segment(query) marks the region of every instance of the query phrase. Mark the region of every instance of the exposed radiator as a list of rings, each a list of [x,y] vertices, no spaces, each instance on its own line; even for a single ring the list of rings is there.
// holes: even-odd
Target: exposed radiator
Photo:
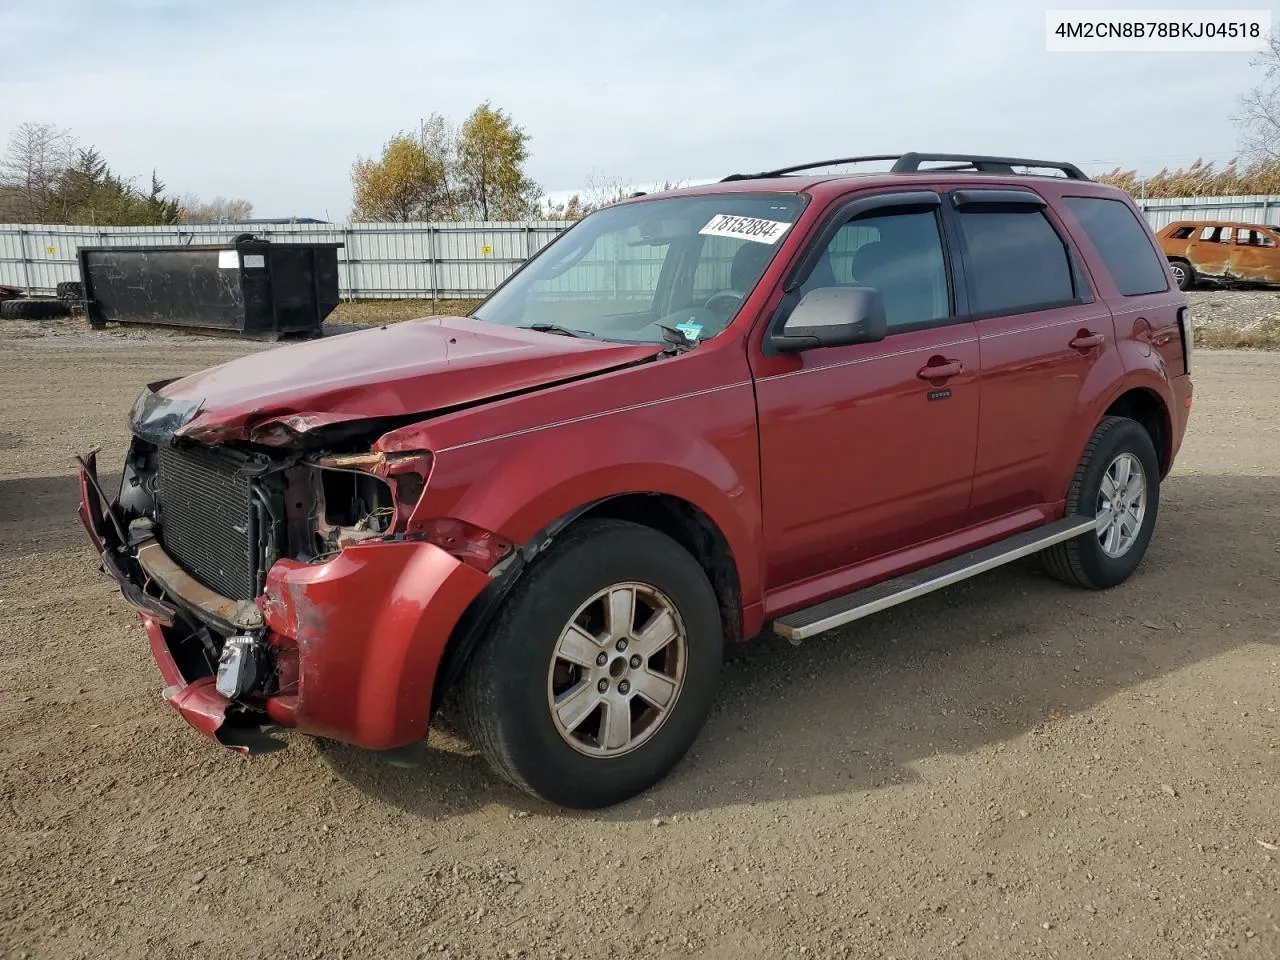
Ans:
[[[238,473],[240,462],[227,452],[200,447],[174,448],[162,445],[158,450],[158,536],[166,552],[201,583],[227,597],[240,600],[252,599],[256,593],[256,557],[258,553],[251,508],[251,481]]]

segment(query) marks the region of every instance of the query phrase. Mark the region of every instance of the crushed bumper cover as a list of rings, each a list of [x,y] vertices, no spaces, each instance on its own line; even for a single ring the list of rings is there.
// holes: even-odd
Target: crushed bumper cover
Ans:
[[[130,547],[98,480],[94,453],[81,459],[79,516],[105,570],[140,616],[165,686],[164,697],[192,727],[233,749],[252,750],[267,744],[254,731],[269,723],[384,751],[414,744],[426,736],[436,671],[456,623],[491,581],[488,576],[421,540],[354,544],[323,564],[280,560],[270,569],[264,594],[252,603],[238,602],[212,592],[185,573],[153,539]],[[239,701],[228,700],[214,687],[214,664],[199,651],[199,631],[253,633],[269,646],[277,667],[278,689],[270,695]]]

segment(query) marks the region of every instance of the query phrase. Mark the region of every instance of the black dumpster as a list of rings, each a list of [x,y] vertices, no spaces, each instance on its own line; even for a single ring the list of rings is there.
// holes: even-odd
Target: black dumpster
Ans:
[[[320,336],[322,322],[338,303],[337,251],[341,243],[274,243],[253,238],[239,238],[224,245],[82,247],[77,251],[89,324],[98,327],[108,322],[127,324],[154,324],[208,330],[231,331],[258,339],[277,339],[287,335]]]

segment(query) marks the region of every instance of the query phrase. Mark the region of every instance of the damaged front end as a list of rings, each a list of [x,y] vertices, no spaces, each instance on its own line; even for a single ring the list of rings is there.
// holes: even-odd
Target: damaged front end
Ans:
[[[199,404],[164,400],[154,384],[138,400],[118,497],[110,498],[100,485],[94,453],[81,459],[81,519],[107,571],[140,614],[166,685],[165,698],[198,730],[240,750],[267,745],[258,732],[274,723],[376,749],[402,747],[425,737],[435,670],[451,631],[464,611],[490,582],[485,570],[434,541],[430,529],[410,529],[409,521],[429,479],[432,458],[428,452],[398,455],[356,450],[348,432],[338,448],[320,444],[320,434],[292,444],[200,444],[183,438],[183,429],[199,412]]]

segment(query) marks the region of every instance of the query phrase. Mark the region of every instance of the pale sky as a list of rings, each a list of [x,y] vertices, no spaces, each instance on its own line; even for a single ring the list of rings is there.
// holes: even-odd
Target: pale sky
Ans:
[[[849,154],[918,150],[1007,154],[1074,161],[1093,173],[1119,165],[1148,171],[1202,157],[1222,162],[1233,156],[1239,136],[1231,119],[1239,96],[1260,79],[1249,54],[1063,54],[1044,51],[1044,9],[1068,6],[1011,0],[882,3],[653,0],[644,4],[570,0],[455,2],[389,0],[0,0],[0,139],[23,120],[56,123],[97,147],[119,172],[145,180],[154,166],[173,193],[246,197],[258,216],[308,216],[340,221],[350,211],[350,163],[434,111],[459,121],[486,98],[510,112],[532,137],[529,173],[552,195],[572,191],[594,175],[637,183],[699,179]],[[1131,3],[1123,8],[1233,9],[1242,3]]]

